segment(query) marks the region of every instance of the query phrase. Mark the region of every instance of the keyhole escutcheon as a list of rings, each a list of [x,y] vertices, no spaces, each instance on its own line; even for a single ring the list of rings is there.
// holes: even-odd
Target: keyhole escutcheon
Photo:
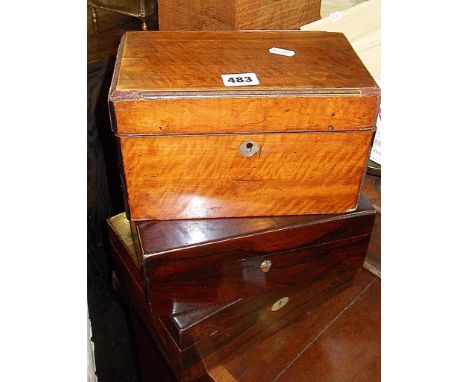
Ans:
[[[241,143],[239,150],[241,154],[245,157],[250,157],[256,154],[260,149],[260,145],[254,141],[246,141]]]

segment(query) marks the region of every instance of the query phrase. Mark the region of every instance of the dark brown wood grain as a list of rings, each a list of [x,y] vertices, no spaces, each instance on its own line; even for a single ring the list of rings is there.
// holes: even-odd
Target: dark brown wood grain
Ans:
[[[180,351],[181,373],[189,380],[193,379],[204,373],[210,368],[233,354],[243,351],[252,344],[274,334],[290,324],[307,316],[309,310],[318,309],[324,302],[344,289],[352,283],[355,272],[351,271],[344,273],[337,273],[329,272],[321,279],[311,285],[306,284],[299,288],[289,290],[282,293],[273,293],[266,295],[253,297],[239,302],[223,311],[224,314],[216,315],[211,321],[213,332],[200,332],[206,334],[192,345],[181,349],[173,342],[168,340],[169,346],[174,347],[169,352]],[[289,299],[286,305],[278,311],[272,311],[273,304],[285,296]],[[155,319],[156,327],[162,320]]]
[[[312,279],[305,282],[298,288],[291,288],[241,299],[222,305],[215,305],[216,311],[212,312],[205,308],[191,311],[172,316],[164,316],[159,318],[170,333],[179,348],[183,350],[189,349],[196,344],[197,352],[202,350],[205,355],[218,348],[226,336],[238,337],[241,332],[249,331],[248,326],[263,316],[268,316],[277,322],[271,324],[274,330],[279,330],[281,326],[293,321],[299,317],[301,306],[313,300],[317,303],[350,282],[356,273],[356,269],[337,267],[325,271],[321,278]],[[289,297],[287,307],[273,313],[270,312],[272,305],[282,297]],[[220,323],[222,323],[223,330],[222,337],[218,337],[216,333],[220,331]],[[236,340],[239,347],[246,337]],[[252,330],[248,336],[253,336]]]
[[[380,325],[379,302],[372,291],[372,298],[365,297],[376,282],[376,277],[365,270],[359,270],[352,282],[340,292],[328,298],[323,304],[311,307],[300,319],[272,335],[257,340],[237,352],[233,352],[230,357],[220,362],[209,370],[208,374],[217,382],[227,381],[234,382],[269,382],[278,380],[297,381],[370,381],[375,382],[379,380],[378,375],[374,374],[380,358],[380,351],[375,346],[380,337],[378,329]],[[309,350],[313,355],[319,355],[318,360],[310,356],[301,361],[301,354],[307,354]],[[325,338],[330,330],[335,334],[325,342],[320,341]],[[359,308],[355,310],[354,305],[359,303]],[[297,361],[301,365],[294,367]],[[339,374],[342,379],[334,377]],[[360,303],[362,298],[364,303]]]
[[[321,277],[332,269],[352,268],[357,269],[362,266],[363,260],[370,236],[366,235],[325,245],[321,245],[301,250],[251,258],[246,261],[237,261],[218,266],[211,263],[207,265],[196,262],[190,270],[176,268],[180,264],[170,265],[162,269],[164,271],[172,267],[175,272],[167,275],[164,279],[154,278],[148,285],[148,296],[154,315],[158,316],[196,308],[219,302],[291,288]],[[259,268],[262,260],[271,260],[273,264],[272,269],[268,274],[264,274]]]
[[[321,305],[353,284],[356,269],[350,268],[333,267],[323,274],[321,278],[305,283],[301,287],[235,301],[229,304],[185,313],[170,317],[153,318],[145,301],[144,291],[141,287],[142,277],[138,280],[133,276],[139,272],[136,264],[126,249],[131,247],[114,245],[113,258],[121,292],[128,303],[146,325],[147,329],[179,380],[184,381],[192,381],[203,375],[207,370],[231,355],[245,350],[250,344],[255,343],[281,330],[296,321],[317,311]],[[288,302],[280,310],[272,311],[272,305],[280,299],[288,296]]]
[[[357,269],[362,265],[363,257],[366,252],[375,212],[363,196],[357,210],[346,214],[266,218],[224,219],[212,219],[193,221],[134,222],[139,244],[139,251],[147,289],[147,297],[154,315],[159,316],[178,313],[267,292],[280,291],[319,278],[331,268],[344,269]],[[266,272],[261,270],[262,261],[271,261],[271,268]]]
[[[129,32],[122,38],[109,97],[114,130],[117,134],[122,155],[122,171],[128,203],[128,215],[133,220],[202,219],[208,218],[342,213],[355,209],[366,165],[380,99],[380,90],[344,36],[338,33],[289,31],[238,31],[234,32]],[[244,73],[255,72],[260,82],[257,86],[225,87],[221,74]],[[241,154],[240,147],[249,141],[259,145],[259,152],[249,158]],[[296,51],[292,58],[269,53],[271,47],[280,47]]]
[[[320,12],[321,0],[222,0],[158,0],[159,30],[186,30],[190,31],[201,30],[235,30],[258,29],[297,29],[302,25],[320,18]]]
[[[329,329],[300,355],[291,366],[285,369],[276,381],[281,382],[312,381],[319,380],[325,382],[340,382],[344,381],[355,382],[367,381],[372,382],[380,381],[380,280],[376,279],[368,288],[342,315],[339,320],[333,323]],[[346,346],[337,346],[337,344],[353,344]]]

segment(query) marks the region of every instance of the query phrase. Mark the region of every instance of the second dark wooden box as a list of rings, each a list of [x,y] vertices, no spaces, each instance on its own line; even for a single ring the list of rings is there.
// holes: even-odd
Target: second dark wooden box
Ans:
[[[171,315],[265,293],[278,292],[319,279],[330,270],[338,271],[358,268],[362,266],[374,220],[375,211],[365,197],[361,196],[357,210],[346,214],[334,215],[320,215],[260,218],[215,219],[179,221],[133,222],[134,235],[137,239],[136,259],[143,282],[142,286],[149,309],[153,316]],[[115,247],[119,245],[113,225],[109,224],[110,234]],[[129,224],[123,214],[114,219]]]
[[[146,300],[145,292],[146,288],[128,221],[122,214],[109,220],[114,269],[117,276],[120,293],[137,318],[146,326],[148,334],[156,344],[167,361],[178,380],[186,382],[193,381],[203,375],[207,370],[234,353],[242,350],[251,343],[270,336],[293,322],[307,316],[311,310],[317,309],[332,296],[338,293],[351,283],[356,272],[362,263],[365,253],[365,249],[350,255],[349,260],[322,269],[321,273],[303,282],[296,288],[280,289],[257,296],[209,305],[188,312],[158,317],[154,317]],[[353,220],[346,222],[353,225]]]

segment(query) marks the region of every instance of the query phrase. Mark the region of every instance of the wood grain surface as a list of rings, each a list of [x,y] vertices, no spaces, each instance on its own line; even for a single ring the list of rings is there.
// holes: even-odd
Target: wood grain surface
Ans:
[[[120,136],[139,135],[159,135],[182,134],[277,132],[372,130],[375,123],[375,117],[378,105],[374,96],[357,97],[353,96],[343,97],[322,95],[305,97],[299,93],[296,97],[277,96],[260,98],[244,97],[236,98],[227,93],[228,97],[210,98],[167,98],[155,100],[121,101],[114,103],[115,128]]]
[[[201,219],[206,218],[333,213],[342,213],[355,208],[359,194],[380,99],[380,90],[343,35],[335,33],[288,31],[237,32],[129,32],[122,38],[109,97],[113,125],[120,143],[129,217],[133,220]],[[255,72],[261,83],[257,86],[225,87],[221,79],[221,74]],[[252,141],[260,146],[260,152],[246,159],[239,153],[240,145]],[[295,56],[287,57],[269,53],[271,46],[295,50]]]
[[[116,101],[126,98],[141,98],[147,93],[156,93],[163,96],[164,92],[185,91],[226,91],[234,94],[238,90],[258,91],[263,90],[293,90],[303,89],[305,94],[324,93],[328,90],[339,90],[338,94],[353,95],[357,92],[379,94],[379,88],[343,34],[327,32],[277,31],[231,31],[229,32],[127,32],[122,39],[118,70],[116,74],[116,80],[111,90],[111,99]],[[233,88],[226,88],[221,79],[222,74],[255,72],[261,85],[256,86],[241,86]],[[295,55],[291,57],[273,54],[268,51],[272,46],[295,51]]]
[[[263,217],[255,218],[232,218],[212,219],[134,222],[136,236],[140,242],[142,257],[151,257],[155,254],[170,253],[202,246],[208,251],[211,245],[214,253],[221,252],[221,248],[234,248],[241,250],[246,248],[264,253],[301,247],[313,240],[320,242],[333,240],[337,235],[334,230],[329,231],[319,228],[322,223],[337,221],[362,215],[373,214],[373,207],[365,195],[361,193],[356,211],[344,215],[337,214]],[[357,228],[351,224],[342,224],[343,230],[339,237],[352,237]],[[290,232],[297,230],[309,233],[291,236]],[[330,236],[323,236],[328,232]],[[113,223],[113,218],[109,222]]]
[[[227,30],[250,29],[298,29],[302,24],[320,19],[320,0],[226,0],[222,1],[214,0],[158,0],[159,30]]]
[[[126,301],[144,322],[175,374],[182,381],[192,381],[204,374],[206,370],[232,355],[248,349],[250,345],[268,337],[295,322],[318,312],[321,305],[353,285],[357,269],[350,267],[331,267],[321,273],[321,277],[304,282],[300,288],[284,290],[232,302],[220,308],[215,312],[205,309],[189,312],[171,317],[152,318],[149,308],[145,301],[143,276],[137,277],[138,269],[124,245],[115,242],[121,234],[111,237],[115,269],[119,282],[119,288]],[[288,297],[288,302],[280,310],[272,311],[273,304],[283,297]],[[323,322],[314,328],[319,331]],[[121,224],[118,229],[123,229]]]
[[[214,381],[223,381],[225,377],[237,382],[310,381],[330,382],[357,381],[376,382],[380,380],[380,300],[379,295],[380,281],[367,270],[359,270],[352,283],[339,293],[329,297],[324,303],[309,309],[299,320],[272,335],[258,339],[210,369],[208,373]]]
[[[182,136],[168,136],[120,139],[130,212],[132,220],[161,220],[229,217],[341,213],[355,209],[368,154],[372,131],[348,133],[312,133]],[[261,148],[259,153],[249,158],[242,156],[239,150],[241,143],[250,141],[258,143]]]
[[[343,35],[336,33],[283,31],[276,32],[160,32],[128,33],[123,37],[114,75],[114,82],[110,90],[110,100],[115,118],[114,129],[121,134],[188,134],[240,132],[318,130],[324,131],[367,129],[374,127],[379,103],[379,89]],[[221,74],[255,72],[261,83],[257,86],[224,87]],[[293,50],[297,53],[292,57],[270,54],[269,49],[275,46]]]
[[[332,268],[338,270],[355,269],[361,266],[371,231],[375,212],[363,197],[357,211],[346,214],[255,219],[219,219],[200,221],[136,222],[135,227],[138,239],[148,301],[153,315],[160,316],[178,313],[267,292],[279,291],[318,279]],[[262,261],[271,261],[271,268],[265,272],[261,270]]]
[[[316,20],[320,18],[320,12],[321,0],[278,0],[274,1],[268,0],[236,0],[236,19],[237,29],[298,29],[302,24],[304,20]]]
[[[360,296],[356,300],[328,330],[314,342],[314,346],[308,346],[280,376],[274,381],[283,382],[310,381],[320,380],[322,382],[340,382],[344,381],[355,382],[367,381],[372,382],[380,381],[380,280],[376,280],[369,285],[367,290]],[[339,344],[352,344],[352,346],[336,346]]]

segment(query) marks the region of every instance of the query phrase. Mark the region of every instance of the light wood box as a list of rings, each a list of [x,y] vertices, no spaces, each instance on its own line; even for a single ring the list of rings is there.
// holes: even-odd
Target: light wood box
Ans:
[[[109,98],[113,128],[116,134],[121,155],[121,173],[128,203],[128,216],[133,220],[159,220],[340,213],[356,209],[380,102],[380,89],[341,33],[286,31],[264,32],[239,32],[128,32],[121,42]],[[236,77],[247,80],[245,73],[255,73],[259,85],[226,87],[222,79],[222,74],[244,74]],[[296,52],[292,57],[269,53],[274,46]]]

